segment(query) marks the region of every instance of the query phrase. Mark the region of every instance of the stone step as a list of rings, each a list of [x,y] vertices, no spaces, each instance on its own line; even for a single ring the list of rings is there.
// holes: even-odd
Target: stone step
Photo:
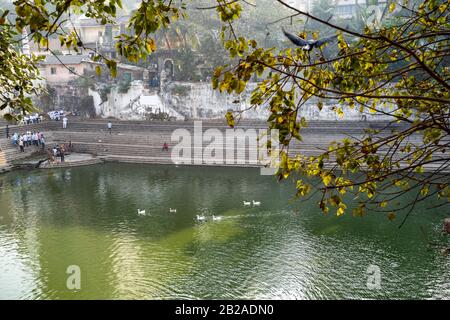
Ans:
[[[114,134],[128,132],[126,133],[139,131],[140,132],[167,132],[171,133],[177,129],[184,129],[191,132],[195,129],[189,126],[171,127],[163,126],[159,127],[143,126],[133,125],[135,126],[129,126],[121,125],[113,128],[112,133]],[[310,127],[302,130],[302,133],[315,132],[321,133],[322,132],[326,132],[348,134],[352,135],[355,134],[360,134],[364,132],[362,128],[352,128],[330,127]],[[80,132],[97,132],[107,134],[110,132],[107,129],[95,126],[79,125],[71,126],[66,129],[67,131]],[[218,129],[222,131],[230,128],[223,126],[209,126],[203,125],[201,130],[205,131],[209,129]],[[241,129],[245,130],[250,129],[265,129],[268,127],[255,127],[238,127],[235,129]],[[57,127],[56,131],[65,131],[58,128]]]
[[[113,132],[136,132],[136,130],[148,132],[157,131],[157,132],[172,131],[178,128],[193,130],[193,122],[143,122],[113,121]],[[340,132],[349,134],[354,133],[360,133],[363,129],[368,127],[375,128],[381,128],[386,125],[386,121],[378,123],[374,122],[366,123],[348,122],[329,122],[324,121],[320,122],[310,122],[309,126],[303,132],[320,132],[325,131],[336,132]],[[69,120],[68,128],[66,130],[81,132],[108,132],[106,126],[107,120],[100,121],[100,120],[91,121],[85,120],[81,121],[77,120],[73,122]],[[39,131],[63,131],[62,126],[62,122],[52,121],[45,121],[41,123],[18,126],[10,126],[10,132]],[[224,121],[215,122],[207,121],[203,121],[202,126],[204,130],[211,128],[216,128],[222,130],[229,128]],[[242,122],[237,125],[237,128],[267,128],[267,123],[263,122]],[[0,136],[4,137],[4,127],[0,127],[1,132]]]
[[[11,171],[12,167],[8,165],[4,166],[0,166],[0,173],[5,173]]]
[[[109,162],[117,162],[140,163],[165,164],[188,165],[199,165],[224,166],[230,166],[243,167],[241,166],[250,167],[260,167],[263,165],[258,162],[246,162],[242,164],[236,163],[229,164],[220,163],[222,162],[217,163],[203,159],[195,158],[193,157],[180,159],[174,163],[171,159],[167,158],[155,157],[129,156],[108,155],[108,156],[101,157]]]
[[[4,167],[8,165],[8,162],[5,155],[4,151],[0,151],[0,167]]]
[[[32,156],[37,154],[42,153],[40,145],[39,147],[33,146],[25,147],[24,152],[20,152],[20,148],[12,145],[3,150],[6,160],[10,163],[14,161]],[[47,145],[48,146],[52,145],[54,142],[50,141]]]
[[[119,143],[124,142],[128,143],[136,141],[139,142],[151,142],[151,143],[163,141],[171,142],[172,135],[170,134],[151,133],[147,134],[139,134],[131,133],[127,134],[109,135],[75,132],[59,132],[54,135],[58,140],[96,142],[99,140],[106,143]],[[324,136],[309,135],[305,136],[302,142],[295,140],[291,141],[294,143],[300,143],[304,144],[311,143],[317,144],[318,143],[328,143],[333,140],[337,140],[345,138],[345,135],[336,135]],[[223,135],[221,139],[225,142],[229,142],[235,140],[239,140],[235,136]],[[194,136],[192,134],[191,139],[193,140]],[[260,139],[264,139],[263,135]],[[309,137],[311,141],[307,141]]]
[[[150,144],[142,144],[144,143],[135,144],[111,143],[83,141],[75,140],[70,140],[74,146],[79,145],[91,145],[96,146],[100,148],[125,148],[140,149],[151,150],[149,149],[158,150],[162,150],[163,141],[158,142],[156,145]],[[246,145],[227,143],[224,144],[220,143],[205,143],[200,147],[193,143],[190,144],[192,149],[207,148],[219,150],[226,150],[232,148],[235,150],[263,150],[263,146],[253,145]],[[321,146],[301,144],[299,144],[291,146],[291,149],[314,150],[320,150],[317,148]],[[68,140],[56,140],[55,143],[66,143]],[[169,150],[173,149],[177,144],[169,144]]]
[[[78,143],[74,143],[75,150],[78,152],[84,152],[99,155],[122,155],[120,156],[128,155],[150,157],[155,157],[170,158],[172,154],[172,149],[169,149],[169,152],[165,151],[162,151],[160,146],[155,147],[153,146],[146,146],[142,145],[138,146],[132,145],[122,145],[91,143],[84,143],[80,142]],[[261,154],[255,149],[251,149],[249,150],[240,148],[236,148],[232,157],[236,159],[259,159]],[[301,154],[304,156],[315,156],[323,152],[314,147],[313,147],[311,148],[297,148],[299,149],[291,148],[290,151],[290,155]],[[225,159],[229,154],[227,154],[227,149],[222,149],[222,155]],[[194,148],[190,149],[193,156],[201,148]],[[203,148],[202,155],[207,156]],[[380,154],[381,155],[385,154],[381,149]]]
[[[47,163],[41,164],[40,168],[47,169],[56,168],[60,168],[73,167],[90,165],[99,164],[105,162],[100,158],[93,158],[91,159],[82,160],[78,161],[70,162],[67,161],[62,163],[61,162],[57,162],[51,163],[53,164]]]
[[[71,141],[74,143],[98,143],[106,145],[130,145],[130,144],[142,146],[152,146],[156,148],[161,148],[164,142],[168,143],[170,148],[174,146],[179,142],[172,142],[170,138],[159,135],[141,136],[130,135],[106,137],[97,135],[81,134],[72,133],[70,134],[65,133],[57,135],[55,139],[59,143]],[[335,136],[328,138],[330,139],[320,138],[306,139],[302,142],[295,140],[291,142],[291,148],[315,148],[313,149],[322,148],[326,148],[332,140],[330,138],[334,138],[334,140],[344,138],[344,136],[341,137]],[[228,139],[224,138],[222,144],[229,146],[235,145],[235,147],[242,145],[240,139]],[[208,142],[203,142],[203,146],[216,146],[207,141]],[[264,142],[262,140],[259,144],[262,146]]]

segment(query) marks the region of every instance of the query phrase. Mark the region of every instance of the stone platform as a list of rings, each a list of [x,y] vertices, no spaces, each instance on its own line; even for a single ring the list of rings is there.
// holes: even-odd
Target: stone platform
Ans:
[[[56,158],[55,162],[51,163],[48,160],[40,165],[39,168],[45,169],[56,168],[71,167],[78,166],[91,165],[101,163],[103,163],[103,160],[91,154],[83,153],[72,153],[65,156],[65,161],[61,163],[59,157]]]

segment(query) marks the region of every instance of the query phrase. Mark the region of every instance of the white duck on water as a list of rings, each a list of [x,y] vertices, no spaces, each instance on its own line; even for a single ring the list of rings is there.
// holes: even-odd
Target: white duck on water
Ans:
[[[206,217],[203,215],[201,215],[201,216],[197,214],[196,217],[197,221],[206,221]]]
[[[146,213],[146,211],[144,210],[137,209],[138,216],[139,215],[145,215]]]

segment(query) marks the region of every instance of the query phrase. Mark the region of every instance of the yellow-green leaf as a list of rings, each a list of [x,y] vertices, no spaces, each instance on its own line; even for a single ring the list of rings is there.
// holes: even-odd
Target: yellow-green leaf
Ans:
[[[324,185],[327,186],[329,185],[332,179],[332,178],[331,174],[327,173],[326,173],[322,175],[322,180]]]
[[[230,111],[228,111],[225,116],[228,124],[231,128],[234,128],[235,122],[234,116],[232,112]]]
[[[395,10],[396,6],[395,2],[392,2],[389,7],[389,12],[391,13]]]

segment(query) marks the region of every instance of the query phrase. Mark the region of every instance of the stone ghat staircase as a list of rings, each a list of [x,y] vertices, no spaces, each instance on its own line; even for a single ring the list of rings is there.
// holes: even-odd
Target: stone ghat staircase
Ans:
[[[2,138],[4,139],[0,139],[0,144],[1,148],[0,155],[0,167],[8,168],[14,162],[40,153],[41,148],[36,146],[32,146],[26,147],[24,152],[20,152],[18,147],[13,145],[9,139]],[[45,132],[46,146],[50,146],[50,145],[54,144],[51,133]]]
[[[59,143],[72,142],[76,152],[93,154],[110,161],[116,161],[146,163],[173,163],[186,161],[192,164],[213,164],[216,156],[220,157],[217,165],[223,164],[228,157],[227,165],[236,165],[255,166],[260,165],[261,154],[257,147],[256,143],[249,147],[237,142],[232,138],[227,138],[224,130],[219,130],[223,135],[223,142],[203,142],[201,147],[194,143],[193,135],[191,135],[191,154],[171,158],[173,147],[177,145],[178,141],[171,142],[172,131],[142,132],[136,129],[134,133],[117,133],[110,134],[106,132],[95,133],[91,132],[58,131],[54,133],[54,141]],[[311,139],[307,139],[308,143],[294,142],[290,148],[291,152],[296,153],[300,152],[305,155],[312,155],[317,154],[327,146],[331,139],[343,138],[344,135],[329,135],[322,136],[314,135]],[[161,150],[165,141],[169,144],[169,152]],[[229,147],[234,145],[234,150]]]
[[[224,129],[229,128],[224,119],[211,120],[181,121],[129,121],[102,119],[90,119],[71,117],[69,120],[67,131],[84,132],[97,132],[95,133],[107,132],[107,124],[110,120],[113,124],[113,132],[117,133],[136,132],[152,132],[173,131],[179,128],[186,129],[190,131],[194,129],[194,122],[201,122],[204,130],[211,128]],[[308,127],[302,129],[303,134],[323,132],[338,134],[361,134],[365,128],[380,129],[385,127],[389,122],[381,121],[362,122],[350,121],[308,121]],[[18,126],[14,125],[10,125],[10,132],[24,132],[29,130],[34,131],[62,131],[62,121],[47,120],[42,123]],[[268,123],[260,120],[241,120],[236,123],[236,129],[246,129],[251,128],[260,129],[268,127]],[[5,123],[0,123],[0,139],[5,137]],[[398,128],[399,124],[391,124],[389,128]]]
[[[9,167],[4,153],[3,151],[0,151],[0,172],[6,171],[8,167]]]
[[[150,132],[172,132],[176,129],[182,128],[191,131],[194,129],[194,121],[124,121],[112,120],[114,133],[135,133],[138,131],[143,133]],[[306,134],[311,133],[318,133],[341,134],[354,135],[362,134],[364,129],[369,128],[383,128],[388,123],[384,122],[362,122],[340,121],[310,121],[308,127],[301,131]],[[105,119],[95,119],[89,120],[85,119],[69,118],[68,127],[65,131],[80,132],[91,132],[98,133],[107,132],[107,124],[109,120]],[[23,132],[28,130],[35,131],[63,131],[61,121],[44,121],[43,123],[20,126],[10,126],[10,132]],[[261,129],[269,127],[266,122],[254,120],[242,120],[236,124],[236,129],[248,129],[250,128]],[[201,121],[203,130],[211,128],[222,130],[229,128],[223,119],[221,120],[209,120]],[[5,138],[5,133],[4,126],[0,123],[0,137]]]
[[[55,135],[54,141],[60,143],[72,141],[77,152],[94,154],[107,161],[133,162],[138,163],[177,164],[204,164],[246,166],[260,166],[261,153],[255,145],[248,147],[241,144],[233,144],[233,140],[224,138],[223,142],[203,142],[203,146],[195,145],[192,137],[190,145],[190,155],[179,155],[174,152],[175,157],[172,157],[172,151],[179,141],[171,142],[171,132],[123,133],[117,134],[82,132],[58,131]],[[308,156],[316,155],[327,149],[328,143],[333,140],[344,138],[345,135],[310,134],[304,138],[304,142],[294,142],[290,147],[290,155],[300,154]],[[169,151],[163,151],[162,146],[166,141],[169,145]],[[235,146],[234,150],[227,146]],[[220,159],[215,159],[216,154]]]
[[[72,141],[75,151],[83,153],[91,153],[109,161],[133,162],[142,163],[169,163],[180,162],[184,160],[194,163],[194,159],[199,159],[197,152],[203,150],[194,146],[191,150],[191,157],[186,158],[186,155],[177,159],[172,160],[171,156],[173,146],[177,143],[172,143],[170,139],[170,134],[153,133],[145,135],[143,134],[130,134],[116,135],[73,132],[58,132],[58,136],[54,141],[61,142]],[[238,148],[232,155],[242,160],[242,163],[246,163],[250,165],[257,165],[257,150],[246,150],[243,148]],[[162,147],[165,141],[169,144],[169,151],[163,151]],[[253,162],[246,161],[245,159],[253,159]],[[223,150],[223,156],[227,155]],[[209,161],[201,162],[207,164]],[[208,144],[204,144],[204,147]]]
[[[214,152],[212,156],[201,157],[210,152],[205,152],[205,147],[217,147],[218,156],[222,153],[223,160],[227,157],[233,159],[235,165],[255,166],[259,165],[260,155],[256,147],[248,148],[239,143],[232,153],[227,146],[234,144],[226,138],[225,129],[229,128],[223,120],[218,121],[210,120],[202,122],[203,133],[208,129],[215,129],[222,133],[225,143],[213,144],[204,141],[202,149],[191,142],[191,155],[187,158],[171,159],[172,149],[178,142],[171,142],[172,133],[177,129],[183,129],[189,131],[193,141],[194,121],[153,122],[145,121],[125,121],[111,120],[114,125],[111,136],[107,129],[108,119],[78,120],[71,117],[67,129],[62,129],[62,122],[52,121],[46,121],[42,123],[18,127],[10,126],[10,132],[39,131],[46,133],[47,146],[57,143],[64,143],[72,141],[76,152],[95,154],[104,160],[113,161],[148,163],[170,163],[186,161],[195,164],[214,164]],[[307,129],[303,131],[303,142],[296,141],[291,144],[290,149],[291,154],[315,155],[326,149],[329,143],[334,140],[339,140],[349,136],[361,136],[367,126],[380,128],[386,126],[385,122],[358,123],[345,121],[335,122],[317,122],[311,121]],[[243,120],[238,124],[237,129],[262,128],[267,128],[267,123],[261,121]],[[13,147],[6,156],[7,161],[23,156]],[[161,150],[165,141],[169,144],[169,152]],[[47,132],[52,132],[50,140]],[[225,162],[221,160],[216,165]],[[12,147],[11,143],[7,143]]]
[[[110,161],[115,161],[147,163],[171,163],[185,160],[192,163],[212,164],[215,160],[210,157],[201,158],[204,152],[194,145],[190,158],[171,159],[171,151],[162,151],[162,146],[165,141],[171,148],[177,143],[171,141],[172,133],[177,129],[183,129],[189,131],[192,135],[194,131],[194,121],[177,121],[165,122],[155,121],[151,122],[145,121],[119,121],[111,120],[113,124],[113,135],[109,134],[107,127],[108,119],[78,120],[71,117],[67,129],[62,129],[62,121],[45,121],[41,123],[21,126],[10,126],[10,133],[30,131],[37,131],[44,132],[48,147],[53,144],[72,141],[75,146],[75,151],[94,154]],[[232,154],[221,145],[223,157],[234,159],[236,164],[257,165],[260,157],[256,148],[251,148],[247,150],[242,146],[238,147]],[[26,148],[24,153],[20,153],[17,147],[13,146],[9,140],[1,139],[1,144],[8,147],[3,151],[7,163],[30,156],[36,152],[35,147]],[[222,131],[229,128],[223,120],[202,121],[202,130],[215,129]],[[245,120],[240,122],[238,127],[243,129],[254,128],[267,128],[266,122]],[[312,142],[310,148],[316,150],[318,144],[326,144],[329,137],[321,138],[314,134],[315,138]],[[326,123],[320,125],[329,127],[328,131],[336,132],[336,123]],[[356,133],[361,133],[361,125],[353,128]],[[4,127],[0,127],[1,137],[5,135]],[[304,144],[301,149],[307,149],[308,145]],[[210,144],[203,143],[203,149]]]

